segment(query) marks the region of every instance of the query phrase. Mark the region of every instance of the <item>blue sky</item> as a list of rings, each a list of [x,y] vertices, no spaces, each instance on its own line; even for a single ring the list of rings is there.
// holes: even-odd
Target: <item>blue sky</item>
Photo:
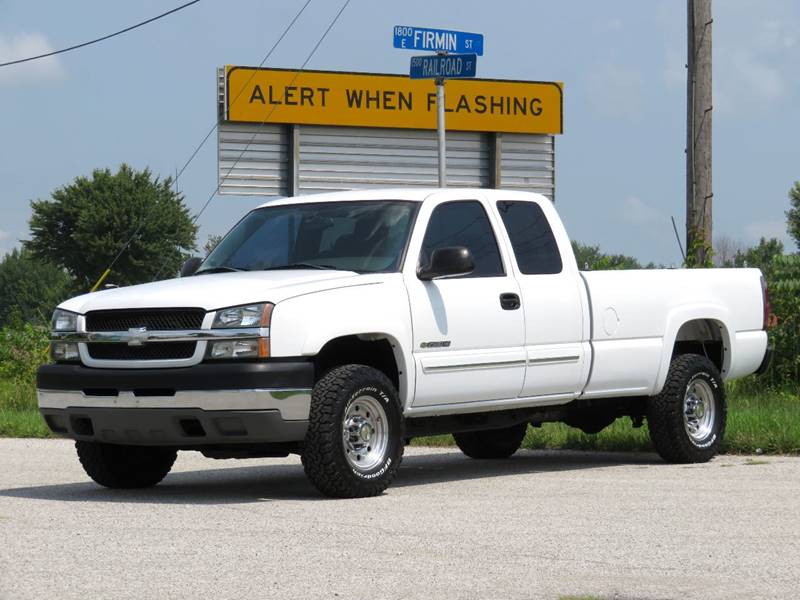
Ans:
[[[615,252],[669,265],[681,262],[669,219],[672,214],[683,228],[685,209],[685,103],[686,1],[680,0],[533,1],[353,0],[307,68],[406,74],[410,53],[391,48],[391,26],[407,24],[477,31],[485,34],[485,53],[477,65],[480,77],[563,81],[565,85],[565,133],[556,140],[557,206],[573,238]],[[0,254],[28,235],[29,200],[48,197],[52,190],[97,167],[115,168],[123,161],[165,176],[175,173],[215,121],[215,69],[225,64],[257,65],[302,4],[302,0],[203,2],[122,37],[57,57],[0,70]],[[798,66],[800,62],[800,4],[794,0],[717,0],[714,4],[714,234],[742,244],[754,244],[760,236],[777,236],[795,250],[784,230],[787,190],[800,175]],[[0,61],[36,54],[90,39],[158,14],[181,3],[146,0],[125,3],[90,0],[35,2],[0,0]],[[265,66],[299,67],[344,0],[315,0]],[[213,136],[179,181],[190,208],[197,212],[216,185],[216,145]],[[220,196],[201,217],[201,244],[209,233],[222,233],[260,199]]]

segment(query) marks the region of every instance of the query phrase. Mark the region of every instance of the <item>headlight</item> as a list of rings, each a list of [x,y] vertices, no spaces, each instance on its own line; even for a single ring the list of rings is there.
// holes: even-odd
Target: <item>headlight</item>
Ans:
[[[271,316],[274,305],[270,303],[258,303],[221,309],[217,311],[211,327],[217,329],[236,328],[269,328],[271,321]],[[206,354],[206,359],[213,360],[260,358],[268,358],[270,353],[269,338],[263,336],[244,339],[217,340],[209,342]]]
[[[52,342],[50,347],[52,359],[57,362],[71,362],[79,360],[79,352],[77,343],[67,342]]]
[[[269,327],[272,309],[274,305],[270,303],[260,303],[240,306],[223,309],[217,311],[211,328],[242,328]]]
[[[77,328],[77,314],[67,311],[59,309],[56,309],[53,314],[51,324],[52,330],[56,332],[74,332]]]
[[[236,340],[226,340],[213,342],[209,344],[209,348],[207,354],[207,358],[212,359],[229,359],[252,358],[267,357],[268,353],[265,337],[256,339]],[[263,346],[265,352],[260,352]]]

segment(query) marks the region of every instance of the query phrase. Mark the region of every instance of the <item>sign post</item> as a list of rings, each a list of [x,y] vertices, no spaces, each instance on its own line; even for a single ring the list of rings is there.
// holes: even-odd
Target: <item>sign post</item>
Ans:
[[[446,144],[445,111],[445,101],[444,78],[438,78],[435,80],[437,91],[437,125],[438,159],[438,181],[440,189],[447,187],[446,166]]]
[[[393,44],[394,48],[435,51],[436,55],[412,57],[409,74],[411,79],[421,79],[430,78],[435,79],[437,107],[438,182],[441,189],[447,186],[446,163],[445,92],[444,87],[446,78],[472,78],[476,76],[477,55],[483,55],[483,34],[403,26],[395,26],[393,30]],[[460,54],[449,54],[455,52]]]

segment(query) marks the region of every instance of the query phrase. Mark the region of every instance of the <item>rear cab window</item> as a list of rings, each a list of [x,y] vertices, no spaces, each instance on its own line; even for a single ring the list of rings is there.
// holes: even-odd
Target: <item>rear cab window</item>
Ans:
[[[510,239],[520,273],[528,275],[541,274],[556,274],[561,272],[563,268],[562,260],[554,234],[546,217],[538,203],[530,201],[497,201],[497,208]]]

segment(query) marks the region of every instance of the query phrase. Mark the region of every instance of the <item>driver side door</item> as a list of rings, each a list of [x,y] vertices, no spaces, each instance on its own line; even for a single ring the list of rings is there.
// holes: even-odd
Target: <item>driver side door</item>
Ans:
[[[418,218],[404,275],[410,299],[413,329],[414,359],[417,376],[413,408],[442,406],[451,408],[456,404],[516,398],[522,388],[525,373],[524,320],[520,302],[508,302],[508,297],[520,294],[519,286],[497,241],[495,216],[483,200],[476,198],[450,198],[445,193],[439,202],[426,202]],[[476,267],[470,274],[424,281],[417,277],[418,265],[427,265],[435,248],[461,246],[469,249]]]

